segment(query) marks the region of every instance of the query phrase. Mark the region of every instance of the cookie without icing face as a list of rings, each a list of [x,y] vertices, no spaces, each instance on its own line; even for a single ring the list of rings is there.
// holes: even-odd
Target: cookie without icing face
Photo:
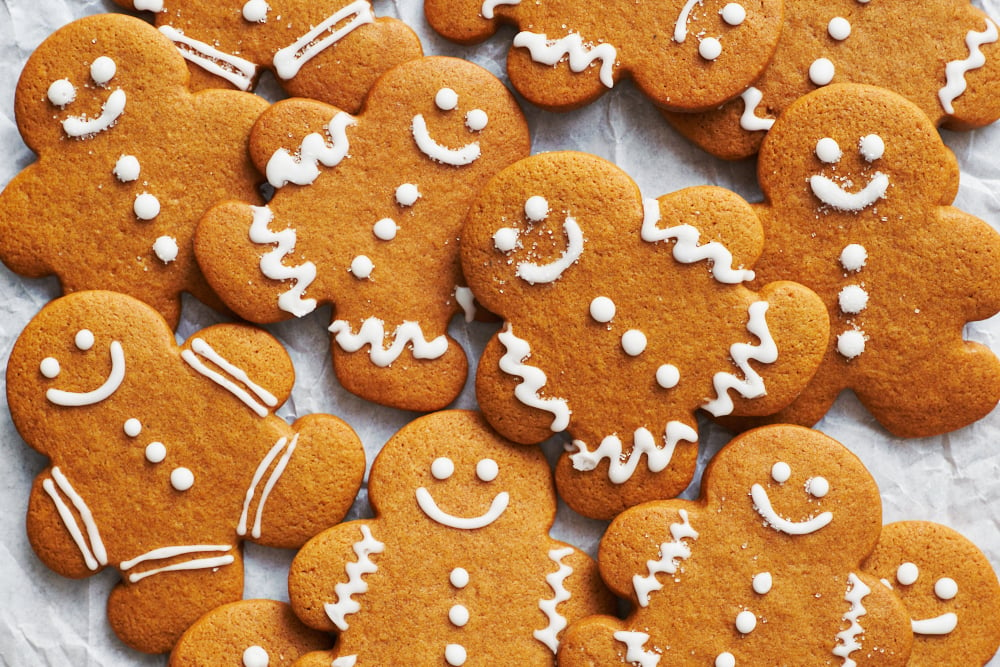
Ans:
[[[698,436],[695,414],[700,407],[714,414],[769,414],[788,404],[808,381],[821,358],[828,328],[824,307],[815,294],[793,282],[768,283],[755,292],[745,286],[765,238],[747,202],[729,191],[712,187],[689,188],[660,198],[643,200],[635,183],[615,165],[590,155],[568,152],[540,154],[516,163],[490,182],[472,207],[462,233],[463,270],[477,299],[506,322],[486,347],[477,372],[477,398],[488,421],[506,437],[522,443],[536,443],[566,429],[575,439],[556,467],[559,492],[576,511],[595,518],[610,518],[625,508],[652,499],[674,497],[687,487],[695,470]]]
[[[783,425],[758,429],[739,436],[719,452],[706,469],[700,501],[654,501],[627,510],[612,522],[600,545],[598,558],[602,577],[613,591],[632,600],[633,610],[625,620],[604,616],[587,618],[570,626],[560,648],[559,667],[627,665],[654,666],[837,665],[883,667],[907,665],[912,641],[909,616],[900,601],[860,564],[873,551],[881,529],[881,500],[875,482],[859,460],[843,446],[823,434],[800,427]]]
[[[782,26],[782,2],[778,0],[674,0],[655,2],[624,0],[584,3],[573,0],[425,0],[425,13],[432,27],[447,38],[466,44],[481,41],[492,35],[500,23],[513,23],[519,27],[508,58],[508,71],[512,84],[530,101],[549,110],[570,110],[595,100],[623,77],[631,77],[640,89],[659,106],[680,112],[712,108],[740,94],[763,72],[775,49]]]
[[[997,23],[966,0],[824,0],[784,0],[785,21],[775,55],[761,77],[738,97],[719,108],[691,115],[666,113],[668,121],[690,140],[719,157],[737,159],[754,155],[775,118],[798,98],[831,82],[868,84],[894,90],[919,106],[935,124],[952,129],[969,129],[986,125],[1000,118],[1000,66]]]
[[[401,21],[390,18],[376,18],[369,0],[114,0],[123,7],[154,12],[155,24],[163,34],[172,40],[189,64],[194,89],[230,87],[246,91],[255,86],[261,69],[271,70],[281,86],[289,95],[320,100],[354,112],[358,109],[371,86],[380,75],[395,65],[423,55],[417,35]]]
[[[164,319],[143,303],[119,293],[90,291],[68,295],[49,304],[31,321],[14,346],[7,369],[7,393],[14,424],[28,444],[52,461],[36,479],[29,501],[26,527],[32,548],[45,564],[66,577],[81,578],[114,566],[123,578],[111,593],[108,610],[111,627],[127,645],[146,652],[167,652],[190,624],[210,608],[242,598],[243,575],[241,541],[285,548],[296,547],[345,516],[360,486],[365,465],[361,441],[343,421],[329,415],[308,415],[289,425],[273,412],[290,394],[295,375],[288,354],[270,334],[246,325],[221,324],[196,332],[179,348]]]
[[[826,302],[832,327],[825,357],[813,380],[792,405],[767,420],[811,425],[819,421],[841,391],[849,388],[890,432],[903,437],[930,436],[963,427],[988,414],[1000,400],[1000,361],[989,348],[962,339],[965,323],[992,317],[1000,308],[1000,235],[985,222],[950,206],[957,191],[959,172],[953,154],[945,147],[935,127],[915,105],[886,90],[846,83],[818,90],[791,106],[771,130],[760,151],[758,174],[766,202],[754,207],[763,223],[767,243],[756,267],[758,284],[781,279],[796,280],[813,289]]]
[[[137,297],[156,307],[173,326],[179,319],[181,292],[188,291],[212,306],[221,307],[195,263],[192,242],[196,222],[209,206],[221,199],[236,198],[258,201],[257,184],[260,179],[246,153],[251,125],[268,104],[256,95],[226,91],[189,92],[185,64],[169,41],[144,22],[127,16],[104,14],[77,20],[48,37],[29,59],[17,86],[15,109],[19,132],[40,158],[14,178],[0,195],[0,260],[17,273],[33,277],[56,273],[66,293],[87,289],[111,289]]]
[[[294,100],[280,102],[266,112],[254,128],[251,145],[254,160],[278,191],[264,208],[233,201],[215,206],[200,223],[196,240],[197,257],[210,283],[229,306],[250,321],[267,322],[306,315],[323,303],[334,303],[334,320],[330,327],[334,368],[344,388],[367,399],[398,408],[427,411],[451,404],[464,385],[468,364],[460,345],[447,335],[448,322],[463,309],[470,318],[475,308],[460,272],[458,240],[462,219],[476,193],[489,177],[529,153],[530,142],[524,118],[511,93],[488,71],[462,60],[438,57],[410,61],[392,70],[375,85],[362,113],[356,117],[316,101]]]
[[[296,665],[354,666],[397,665],[552,665],[565,625],[588,614],[611,612],[615,602],[600,583],[595,563],[580,550],[548,537],[556,513],[556,498],[547,461],[539,450],[519,447],[499,437],[476,412],[450,411],[428,415],[409,424],[391,438],[374,462],[370,477],[370,498],[377,517],[340,524],[314,538],[297,554],[288,577],[292,608],[308,626],[340,633],[335,651],[306,657]]]

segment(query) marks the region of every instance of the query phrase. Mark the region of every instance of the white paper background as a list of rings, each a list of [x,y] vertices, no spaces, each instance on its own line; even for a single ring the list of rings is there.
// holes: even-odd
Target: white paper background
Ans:
[[[35,559],[25,536],[24,514],[33,477],[45,466],[45,460],[26,446],[15,431],[5,405],[0,414],[0,592],[0,663],[7,665],[71,666],[164,665],[165,657],[141,655],[123,647],[106,625],[106,597],[117,575],[109,571],[83,581],[67,580],[49,571]],[[851,396],[844,396],[819,427],[845,444],[862,458],[883,490],[884,520],[925,519],[949,524],[979,545],[996,569],[1000,569],[1000,409],[972,426],[942,437],[905,441],[890,437]],[[533,134],[533,151],[573,149],[594,153],[618,163],[638,182],[645,195],[655,197],[690,185],[715,184],[731,188],[752,201],[760,199],[752,162],[727,163],[708,156],[676,135],[631,85],[622,84],[598,102],[573,114],[555,115],[525,106]],[[303,320],[269,327],[287,346],[296,364],[297,380],[293,395],[280,414],[290,419],[309,412],[329,412],[343,417],[359,432],[371,460],[384,442],[414,415],[369,404],[342,390],[333,376],[328,359],[327,308]],[[119,9],[108,0],[0,0],[0,188],[35,158],[20,139],[11,115],[18,72],[33,49],[56,28],[82,15]],[[945,139],[958,156],[963,172],[956,206],[1000,226],[1000,125],[968,133],[947,133]],[[39,308],[59,291],[54,279],[26,280],[0,266],[0,354],[4,360],[21,329]],[[458,47],[435,37],[424,20],[420,0],[375,1],[376,13],[405,19],[422,36],[426,53],[465,56],[501,76],[511,34],[509,30],[478,47]],[[287,598],[285,579],[291,552],[247,545],[246,597]],[[603,523],[586,520],[561,506],[554,534],[594,553]],[[182,338],[219,319],[212,311],[188,299],[179,333]],[[493,331],[489,325],[455,323],[452,334],[476,353]],[[1000,316],[967,327],[967,337],[1000,350]],[[702,463],[729,439],[723,430],[706,424],[702,431]],[[456,407],[475,406],[470,382]],[[1000,17],[1000,0],[975,3]],[[351,517],[369,512],[363,493]],[[546,449],[555,457],[560,443],[551,442]],[[696,485],[684,495],[696,495]]]

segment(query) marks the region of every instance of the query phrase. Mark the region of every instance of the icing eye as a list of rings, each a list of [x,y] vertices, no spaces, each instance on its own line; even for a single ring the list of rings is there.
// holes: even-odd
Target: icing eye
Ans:
[[[590,305],[589,311],[592,318],[596,321],[602,323],[608,323],[613,319],[616,313],[616,305],[609,297],[600,296],[593,299]]]
[[[791,472],[791,468],[787,463],[778,461],[772,466],[771,473],[772,479],[780,484],[785,482],[790,478]]]
[[[117,69],[116,64],[112,59],[106,56],[100,56],[91,65],[90,71],[91,77],[96,84],[104,85],[114,77]]]
[[[549,210],[549,204],[545,198],[536,195],[531,197],[526,201],[524,209],[526,217],[533,222],[538,222],[543,220],[548,216]]]
[[[859,146],[860,152],[866,161],[872,162],[884,156],[885,144],[881,137],[875,134],[871,134],[861,138]]]
[[[468,130],[477,132],[482,131],[488,125],[488,115],[484,110],[478,109],[473,109],[466,114],[465,122]]]
[[[434,460],[431,466],[431,473],[435,479],[442,480],[447,480],[454,472],[454,462],[450,459],[445,457],[441,457]]]
[[[415,184],[405,183],[397,187],[395,193],[395,197],[398,204],[405,207],[413,206],[422,195]]]
[[[737,26],[742,24],[746,18],[746,11],[744,7],[737,3],[733,2],[724,6],[720,13],[724,21],[731,26]]]
[[[455,109],[458,105],[458,96],[456,92],[449,88],[442,88],[437,93],[435,97],[435,103],[438,108],[443,111],[449,111]]]
[[[806,492],[817,498],[823,498],[829,493],[830,487],[828,480],[821,476],[817,476],[809,479],[806,484]]]
[[[39,369],[43,376],[49,379],[53,379],[57,377],[61,371],[61,367],[59,361],[53,357],[47,357],[41,361]]]
[[[936,580],[934,587],[935,595],[942,600],[951,600],[958,594],[958,584],[953,579],[946,577]]]
[[[916,582],[919,576],[919,570],[916,564],[909,562],[905,562],[898,567],[896,574],[896,579],[901,585],[908,586]]]
[[[77,348],[82,351],[87,351],[91,349],[95,342],[95,336],[89,329],[83,329],[78,331],[74,341]]]
[[[484,482],[492,482],[497,478],[499,470],[497,462],[491,459],[483,459],[478,462],[476,468],[477,477]]]
[[[47,91],[47,96],[50,102],[56,106],[63,107],[73,102],[76,97],[76,88],[68,79],[61,79],[52,82]]]
[[[824,137],[817,142],[815,150],[816,155],[823,163],[832,164],[839,162],[842,156],[842,152],[839,146],[835,140],[828,137]]]
[[[493,235],[494,247],[501,252],[509,252],[515,249],[518,243],[519,231],[514,228],[502,228]]]

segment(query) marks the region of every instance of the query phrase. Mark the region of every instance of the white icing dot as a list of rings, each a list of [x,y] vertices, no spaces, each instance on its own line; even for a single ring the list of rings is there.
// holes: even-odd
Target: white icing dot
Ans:
[[[46,357],[41,361],[39,369],[42,375],[47,378],[52,379],[58,376],[61,370],[61,367],[59,361],[53,357]]]
[[[830,488],[830,484],[828,480],[820,475],[809,479],[806,484],[805,488],[807,493],[817,498],[824,498],[829,492]]]
[[[156,197],[148,193],[142,193],[136,197],[133,208],[135,214],[138,219],[145,221],[151,220],[158,216],[160,212],[160,203]]]
[[[770,572],[762,572],[754,575],[752,582],[752,587],[755,593],[762,595],[769,593],[773,585],[773,578]]]
[[[843,356],[849,359],[854,359],[864,352],[865,348],[865,335],[862,330],[846,330],[837,336],[837,351]]]
[[[121,155],[116,162],[113,172],[117,179],[123,183],[132,182],[138,179],[141,171],[140,164],[137,158],[132,155]]]
[[[157,238],[152,247],[154,252],[158,259],[165,263],[169,263],[175,260],[179,253],[179,248],[176,240],[169,236],[164,235]]]
[[[488,124],[488,115],[483,109],[473,109],[466,114],[465,123],[469,130],[477,132],[482,131]]]
[[[524,208],[525,214],[528,219],[534,222],[538,222],[543,220],[548,216],[549,210],[549,206],[547,200],[543,197],[535,195],[529,198],[526,202]]]
[[[772,466],[771,475],[772,479],[776,482],[781,483],[787,482],[791,475],[791,469],[788,463],[779,461]]]
[[[832,62],[826,58],[819,58],[810,65],[809,72],[809,77],[812,83],[818,86],[825,86],[832,82],[835,72],[835,68]]]
[[[635,329],[631,329],[623,334],[621,340],[621,344],[624,351],[630,356],[637,356],[643,353],[647,346],[647,338],[643,332]]]
[[[266,20],[269,7],[265,0],[249,0],[243,5],[242,14],[245,20],[249,22],[265,22]]]
[[[908,586],[914,584],[917,580],[919,576],[919,570],[916,564],[909,562],[903,562],[898,568],[896,574],[896,580],[902,585]]]
[[[51,83],[47,91],[47,95],[50,102],[56,106],[62,107],[73,102],[76,97],[76,87],[67,79],[59,79]]]
[[[77,348],[82,351],[86,351],[91,349],[95,342],[95,336],[89,329],[82,329],[76,333],[74,341]]]
[[[956,597],[958,590],[958,584],[952,578],[944,577],[939,579],[935,582],[934,591],[936,596],[942,600],[950,600]]]
[[[449,576],[449,580],[452,586],[456,588],[461,589],[467,586],[470,580],[469,573],[463,568],[459,567],[452,570]]]
[[[515,228],[504,227],[500,229],[493,235],[494,247],[501,252],[509,252],[515,249],[518,243],[518,239],[520,232]]]
[[[656,372],[656,380],[658,385],[666,390],[674,387],[679,383],[680,377],[679,370],[676,366],[669,364],[664,364],[659,367]]]
[[[477,477],[484,482],[492,482],[497,478],[499,470],[497,462],[495,460],[486,458],[481,460],[477,463],[476,470]]]
[[[105,84],[115,76],[116,72],[116,63],[110,58],[106,56],[101,56],[92,62],[90,70],[91,76],[95,83],[101,85]]]
[[[190,489],[194,483],[194,477],[193,473],[190,469],[183,467],[178,467],[171,472],[170,481],[172,487],[178,491],[185,491]]]
[[[242,660],[244,667],[268,667],[269,663],[269,656],[266,650],[260,646],[254,645],[245,649],[242,656]]]
[[[422,195],[415,184],[405,183],[397,187],[395,193],[395,197],[398,204],[405,207],[413,206]]]
[[[859,145],[860,152],[866,161],[872,162],[883,157],[885,149],[885,144],[883,139],[879,136],[875,134],[869,134],[861,139]]]
[[[858,285],[848,285],[841,290],[838,296],[839,305],[842,312],[849,314],[855,314],[859,313],[866,308],[869,298],[868,292]]]
[[[841,264],[845,270],[852,271],[858,271],[865,266],[868,257],[866,249],[861,244],[848,244],[842,251],[840,258]]]
[[[449,609],[449,619],[454,626],[461,627],[465,626],[468,622],[470,617],[470,613],[467,608],[460,604],[456,604]]]
[[[396,236],[398,229],[396,222],[390,218],[383,218],[374,224],[373,229],[374,234],[379,240],[388,241],[393,240]]]
[[[608,323],[613,319],[616,313],[616,305],[609,297],[599,296],[592,300],[589,309],[589,313],[594,320],[601,323]]]
[[[724,652],[717,656],[714,663],[715,667],[736,667],[736,660],[734,655],[728,652]]]
[[[145,449],[145,459],[151,463],[161,463],[166,457],[167,452],[164,444],[160,442],[150,442]]]
[[[835,140],[828,137],[824,137],[819,140],[816,145],[815,152],[816,156],[823,162],[829,164],[838,163],[842,156],[842,152],[839,146]]]
[[[831,38],[838,41],[846,40],[851,34],[852,27],[850,23],[846,18],[837,16],[829,21],[828,28],[828,32]]]
[[[722,54],[722,46],[720,41],[713,37],[707,37],[702,39],[699,45],[699,54],[704,60],[714,61]]]
[[[446,87],[439,90],[436,94],[435,99],[435,103],[438,108],[443,111],[449,111],[455,109],[458,105],[458,94],[452,89]]]
[[[465,663],[467,658],[467,654],[465,649],[462,645],[456,644],[447,644],[445,651],[445,656],[447,663],[453,667],[459,667]]]
[[[744,610],[737,615],[735,622],[737,630],[742,634],[747,634],[753,631],[757,624],[757,618],[752,612]]]
[[[720,13],[723,19],[728,25],[735,26],[741,25],[746,20],[746,11],[744,7],[738,3],[733,2],[725,5]]]
[[[366,279],[370,277],[374,267],[374,265],[371,259],[365,255],[358,255],[352,260],[349,271],[358,279]]]
[[[142,424],[137,418],[130,418],[124,422],[123,429],[126,435],[133,438],[138,436],[142,430]]]
[[[448,479],[454,472],[454,464],[452,460],[446,457],[438,457],[432,463],[431,468],[431,472],[434,478],[440,480]]]

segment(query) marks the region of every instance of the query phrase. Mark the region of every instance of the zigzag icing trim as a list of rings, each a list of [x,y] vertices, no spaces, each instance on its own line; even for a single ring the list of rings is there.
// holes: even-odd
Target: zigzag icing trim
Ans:
[[[607,459],[609,463],[608,477],[612,483],[621,484],[629,480],[637,469],[643,454],[647,456],[647,466],[650,471],[656,473],[665,469],[671,460],[676,446],[681,440],[692,442],[698,442],[698,434],[693,428],[681,422],[669,421],[665,430],[663,447],[658,447],[652,434],[647,428],[639,428],[634,432],[632,449],[626,457],[624,453],[624,445],[617,435],[606,436],[594,451],[588,450],[584,441],[574,440],[572,444],[578,450],[570,456],[574,469],[582,471],[595,470],[602,459]]]
[[[617,57],[617,49],[609,43],[602,43],[589,47],[584,44],[582,36],[575,32],[557,40],[549,40],[546,34],[521,31],[514,37],[513,46],[527,48],[533,61],[554,66],[568,55],[570,70],[576,73],[582,72],[596,60],[601,60],[600,79],[603,85],[609,89],[614,86],[613,72]]]
[[[849,611],[842,618],[850,623],[847,629],[837,633],[838,644],[833,648],[833,654],[844,659],[842,667],[856,667],[857,662],[849,657],[853,651],[861,649],[861,644],[857,637],[865,632],[859,622],[859,618],[867,613],[862,601],[872,590],[858,578],[853,572],[848,575],[849,586],[844,599],[849,602],[851,606]]]
[[[297,152],[297,157],[284,148],[280,148],[273,153],[266,167],[266,178],[273,187],[280,188],[289,183],[300,185],[311,185],[320,174],[319,162],[328,167],[334,167],[346,157],[350,149],[346,128],[357,124],[356,119],[344,112],[339,112],[330,120],[325,129],[331,141],[318,132],[310,133],[304,137]]]
[[[399,358],[408,345],[412,345],[412,355],[418,359],[437,359],[444,355],[448,346],[447,336],[441,335],[429,341],[425,338],[419,322],[406,321],[397,327],[393,334],[393,341],[388,348],[384,347],[385,335],[385,326],[383,321],[373,317],[364,320],[358,333],[353,333],[350,324],[344,320],[336,320],[327,329],[335,335],[335,341],[345,352],[354,353],[366,345],[370,345],[370,358],[376,366],[387,367]]]
[[[300,318],[312,312],[317,306],[316,299],[303,299],[304,290],[316,279],[316,267],[311,261],[295,266],[285,266],[282,260],[294,251],[296,240],[296,231],[290,227],[278,232],[272,232],[268,226],[273,219],[273,213],[268,206],[251,206],[253,219],[249,232],[249,238],[253,243],[263,245],[277,244],[278,246],[260,257],[260,270],[265,276],[274,280],[292,280],[292,286],[278,297],[278,307]]]
[[[1000,36],[996,25],[990,19],[986,19],[986,30],[981,32],[969,31],[966,36],[966,43],[970,54],[967,59],[948,62],[945,67],[946,83],[938,92],[939,100],[946,113],[954,114],[954,100],[966,91],[967,85],[966,75],[972,70],[985,66],[986,58],[980,49],[981,45],[996,42]]]
[[[548,554],[549,558],[560,567],[557,571],[546,576],[546,581],[554,592],[553,598],[540,601],[539,606],[549,620],[548,626],[542,630],[535,630],[533,634],[534,638],[546,645],[554,654],[558,652],[559,642],[558,635],[568,624],[567,619],[557,612],[557,608],[560,603],[569,600],[571,596],[570,592],[565,588],[564,582],[573,572],[573,568],[561,561],[574,551],[570,546],[566,548],[550,550]]]
[[[346,565],[345,569],[348,576],[348,581],[336,584],[335,591],[338,600],[334,603],[324,603],[324,610],[333,623],[342,631],[346,631],[348,627],[346,616],[357,612],[360,608],[360,604],[352,599],[352,596],[367,593],[368,585],[363,579],[364,575],[376,572],[378,568],[368,556],[384,552],[385,545],[373,537],[368,525],[361,525],[362,538],[352,546],[358,561]]]
[[[700,534],[690,526],[687,510],[680,509],[679,514],[682,522],[670,524],[671,542],[665,542],[660,545],[660,559],[647,561],[648,575],[642,576],[637,574],[633,576],[633,586],[640,606],[644,607],[648,606],[651,592],[661,590],[664,585],[658,580],[656,575],[662,573],[675,574],[680,566],[680,561],[689,558],[691,554],[690,546],[682,540],[687,539],[696,540]]]
[[[529,343],[513,334],[512,325],[508,322],[506,328],[498,334],[498,340],[505,347],[506,352],[499,361],[499,367],[505,373],[522,379],[515,389],[515,397],[525,405],[551,413],[554,417],[550,427],[553,432],[561,432],[567,428],[571,413],[566,400],[558,398],[542,398],[538,393],[547,383],[546,374],[540,369],[523,363],[531,354]]]
[[[730,355],[744,376],[742,380],[732,373],[719,372],[712,378],[717,397],[704,404],[703,408],[716,417],[730,414],[735,407],[728,393],[728,389],[734,389],[742,396],[749,399],[758,398],[767,394],[763,378],[749,365],[751,360],[763,363],[774,363],[778,358],[778,348],[767,326],[765,315],[769,305],[766,301],[753,302],[749,307],[749,321],[747,325],[748,332],[759,338],[760,344],[734,343],[730,349]]]
[[[613,636],[618,641],[626,644],[627,649],[625,660],[639,667],[656,667],[660,660],[660,655],[653,652],[647,651],[642,647],[650,640],[650,635],[641,632],[623,631],[616,631]]]

